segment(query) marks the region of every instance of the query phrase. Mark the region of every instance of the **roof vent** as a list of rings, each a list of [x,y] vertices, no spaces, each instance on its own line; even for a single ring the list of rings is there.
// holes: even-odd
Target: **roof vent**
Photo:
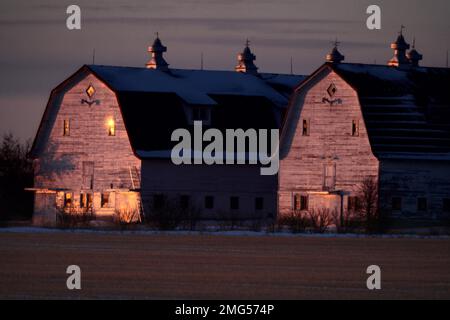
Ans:
[[[165,60],[163,56],[163,53],[167,51],[167,47],[163,46],[158,33],[156,33],[156,38],[154,41],[153,45],[148,48],[148,52],[150,52],[152,57],[151,58],[151,59],[146,65],[147,68],[159,70],[164,71],[168,71],[168,67],[169,65]]]
[[[259,73],[257,72],[258,68],[255,66],[254,61],[256,60],[256,56],[252,53],[249,47],[249,40],[247,39],[245,48],[244,49],[242,53],[238,54],[238,64],[235,68],[235,71],[245,73],[256,75]]]
[[[335,63],[337,64],[342,62],[345,58],[345,56],[340,53],[338,49],[340,42],[337,41],[337,38],[336,41],[332,44],[334,44],[334,46],[332,50],[326,57],[326,61],[329,63]]]

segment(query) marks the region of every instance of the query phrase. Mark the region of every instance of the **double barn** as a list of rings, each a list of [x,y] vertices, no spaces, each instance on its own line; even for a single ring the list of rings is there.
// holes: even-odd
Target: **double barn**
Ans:
[[[323,208],[342,213],[356,204],[362,184],[369,178],[377,184],[379,207],[392,215],[437,218],[447,215],[450,210],[450,100],[446,92],[450,84],[450,70],[445,68],[425,68],[418,65],[421,56],[415,51],[406,52],[407,45],[401,34],[395,43],[395,55],[389,66],[343,63],[336,46],[327,57],[327,62],[308,77],[303,76],[260,73],[254,63],[255,58],[248,45],[239,56],[235,71],[182,70],[169,68],[162,54],[167,50],[157,38],[149,50],[153,56],[145,68],[86,65],[52,91],[31,152],[35,169],[35,205],[34,220],[36,224],[55,224],[57,213],[68,208],[91,210],[98,217],[110,217],[120,211],[135,210],[141,215],[162,206],[165,201],[195,208],[204,220],[237,217],[243,219],[274,219],[281,215]],[[226,129],[281,129],[279,174],[269,176],[261,175],[259,165],[251,164],[227,165],[176,165],[171,161],[172,133],[177,129],[183,128],[192,132],[195,121],[201,121],[205,128],[214,128],[225,134]]]

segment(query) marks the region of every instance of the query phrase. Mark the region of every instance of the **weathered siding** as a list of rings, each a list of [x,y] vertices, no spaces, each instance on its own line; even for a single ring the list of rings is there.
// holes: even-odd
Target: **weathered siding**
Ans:
[[[35,178],[34,187],[44,189],[60,189],[74,192],[75,202],[79,199],[79,191],[89,189],[97,194],[94,199],[94,206],[98,203],[99,193],[107,189],[127,189],[132,187],[129,168],[134,166],[140,171],[140,160],[133,154],[115,94],[103,83],[90,73],[74,85],[67,85],[67,89],[61,93],[62,99],[56,99],[51,106],[50,115],[43,124],[49,131],[47,141],[43,142],[41,152],[35,162]],[[94,168],[92,189],[83,182],[83,162],[93,162]],[[91,99],[99,102],[90,105],[80,102],[84,99],[88,100],[86,90],[91,83],[97,92]],[[107,120],[114,119],[115,123],[115,136],[108,136]],[[63,136],[64,119],[70,121],[70,136]],[[36,197],[36,202],[40,201],[41,197]],[[40,207],[40,203],[36,203],[35,207]]]
[[[153,194],[163,194],[175,202],[183,195],[189,196],[192,205],[201,210],[203,218],[220,218],[233,213],[239,218],[245,219],[256,218],[268,218],[276,216],[276,176],[260,176],[260,166],[240,165],[184,165],[176,166],[169,160],[144,160],[142,166],[142,196],[146,208],[152,208]],[[214,209],[205,209],[205,196],[214,196]],[[230,197],[239,197],[239,210],[230,210]],[[255,197],[264,197],[264,206],[262,210],[255,210]]]
[[[380,164],[380,205],[381,209],[395,217],[414,217],[432,219],[436,219],[440,218],[444,215],[448,216],[450,212],[444,212],[443,204],[445,199],[450,199],[450,163],[437,161],[403,160],[382,160]],[[392,210],[392,200],[395,196],[401,198],[401,210],[395,211]],[[427,198],[427,210],[418,210],[418,198]]]
[[[340,196],[318,193],[324,191],[324,177],[325,165],[334,165],[336,169],[335,191],[355,192],[362,181],[368,176],[378,177],[378,161],[372,152],[362,114],[357,94],[352,88],[335,73],[326,67],[296,93],[292,109],[286,124],[286,131],[282,139],[278,197],[279,205],[279,214],[291,213],[293,193],[304,193],[310,195],[309,207],[339,209],[340,205]],[[303,136],[302,132],[303,118],[309,122],[309,136]],[[352,136],[352,120],[357,120],[359,125],[359,132],[357,136]],[[331,97],[326,91],[331,84],[335,85],[337,90],[335,95]],[[325,98],[331,100],[341,100],[340,104],[336,103],[332,105],[322,100]]]

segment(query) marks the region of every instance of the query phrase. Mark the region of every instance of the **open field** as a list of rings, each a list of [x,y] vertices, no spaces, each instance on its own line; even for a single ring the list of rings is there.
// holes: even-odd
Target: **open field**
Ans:
[[[213,299],[322,299],[372,298],[376,299],[417,298],[450,298],[450,239],[382,238],[353,238],[240,236],[139,234],[63,232],[29,232],[9,233],[0,231],[0,298],[67,298],[71,299],[88,298]],[[375,292],[366,289],[366,267],[374,263],[382,268],[382,290]],[[69,291],[66,287],[66,267],[74,263],[82,268],[82,291]]]

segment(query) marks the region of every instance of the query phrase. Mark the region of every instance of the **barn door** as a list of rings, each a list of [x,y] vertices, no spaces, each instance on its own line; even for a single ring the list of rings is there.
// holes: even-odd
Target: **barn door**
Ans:
[[[82,182],[83,186],[81,187],[84,189],[93,189],[94,169],[94,162],[83,162],[82,164],[83,168],[82,169]]]
[[[335,188],[336,176],[336,165],[334,164],[326,164],[324,170],[324,189],[328,191],[332,190]]]

